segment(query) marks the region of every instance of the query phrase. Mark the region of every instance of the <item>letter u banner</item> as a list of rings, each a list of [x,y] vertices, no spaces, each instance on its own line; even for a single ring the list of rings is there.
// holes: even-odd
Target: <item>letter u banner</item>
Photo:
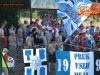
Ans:
[[[63,51],[56,51],[56,75],[100,75],[100,52],[77,52]]]

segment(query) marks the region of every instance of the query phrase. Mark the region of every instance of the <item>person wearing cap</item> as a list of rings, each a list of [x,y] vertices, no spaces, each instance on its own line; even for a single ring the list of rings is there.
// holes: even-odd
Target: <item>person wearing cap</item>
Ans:
[[[4,75],[8,75],[8,69],[10,66],[10,62],[12,62],[12,60],[8,60],[8,56],[7,53],[9,52],[7,48],[4,48],[2,54],[3,54],[2,61],[2,66],[4,74]],[[6,64],[7,62],[7,66]],[[5,64],[5,62],[6,62],[6,63]],[[8,68],[7,69],[7,67],[8,67]]]
[[[26,31],[28,23],[28,22],[25,18],[23,27],[24,31]]]

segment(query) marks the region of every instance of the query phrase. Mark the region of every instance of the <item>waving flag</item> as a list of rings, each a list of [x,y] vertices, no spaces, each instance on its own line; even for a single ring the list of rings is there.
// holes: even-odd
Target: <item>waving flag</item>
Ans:
[[[64,23],[64,27],[66,28],[67,34],[68,39],[75,30],[76,32],[76,29],[83,23],[81,22],[85,22],[83,21],[86,20],[88,16],[80,16],[77,12],[77,7],[80,6],[86,6],[90,7],[92,3],[92,2],[88,0],[83,0],[85,1],[81,0],[55,0],[59,7],[58,8],[57,13],[60,18],[61,18]]]

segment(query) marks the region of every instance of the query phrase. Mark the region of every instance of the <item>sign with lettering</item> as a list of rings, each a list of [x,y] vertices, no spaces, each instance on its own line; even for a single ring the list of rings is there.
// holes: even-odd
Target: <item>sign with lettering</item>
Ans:
[[[94,75],[100,75],[100,51],[96,51],[98,52],[94,52]]]
[[[83,52],[85,53],[81,52],[76,52],[62,51],[56,51],[56,62],[57,60],[56,69],[56,75],[100,75],[98,74],[94,74],[94,52]],[[99,62],[98,60],[97,65],[98,69],[96,70],[99,70],[99,64],[98,66]]]
[[[38,48],[40,49],[36,49],[35,51],[32,49],[23,49],[23,53],[24,63],[28,65],[25,65],[25,75],[47,75],[47,67],[46,60],[47,62],[46,48]]]

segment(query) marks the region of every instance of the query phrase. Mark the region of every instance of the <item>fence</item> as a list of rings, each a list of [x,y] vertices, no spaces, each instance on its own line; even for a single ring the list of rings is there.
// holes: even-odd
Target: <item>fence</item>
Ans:
[[[16,65],[12,68],[10,68],[10,71],[11,75],[24,75],[24,69],[25,65],[23,59],[23,50],[21,50],[25,48],[25,47],[24,43],[22,47],[21,45],[20,47],[16,45],[17,46],[13,46],[9,45],[9,42],[7,45],[7,49],[11,52],[7,54],[10,55],[10,53],[13,58],[14,58],[15,64]],[[75,51],[79,51],[78,48],[79,50],[80,46],[69,44],[64,44],[64,50],[70,50]],[[47,75],[52,75],[50,74],[55,75],[55,69],[54,64],[51,63],[50,70],[49,74]],[[0,51],[1,49],[0,54],[0,56],[1,58],[2,52],[1,46],[2,48],[1,42],[1,38],[0,40]],[[34,48],[34,49],[38,48],[42,48],[44,47],[40,45],[36,45]],[[87,48],[83,47],[81,47],[82,50],[83,48],[83,50]],[[88,50],[98,50],[96,49],[91,49],[91,48]],[[0,64],[0,69],[2,66],[2,64]],[[0,58],[0,62],[2,59]],[[2,72],[1,68],[0,71],[1,72]],[[48,48],[47,47],[47,49],[48,49]],[[15,50],[15,51],[14,52],[14,50]]]

